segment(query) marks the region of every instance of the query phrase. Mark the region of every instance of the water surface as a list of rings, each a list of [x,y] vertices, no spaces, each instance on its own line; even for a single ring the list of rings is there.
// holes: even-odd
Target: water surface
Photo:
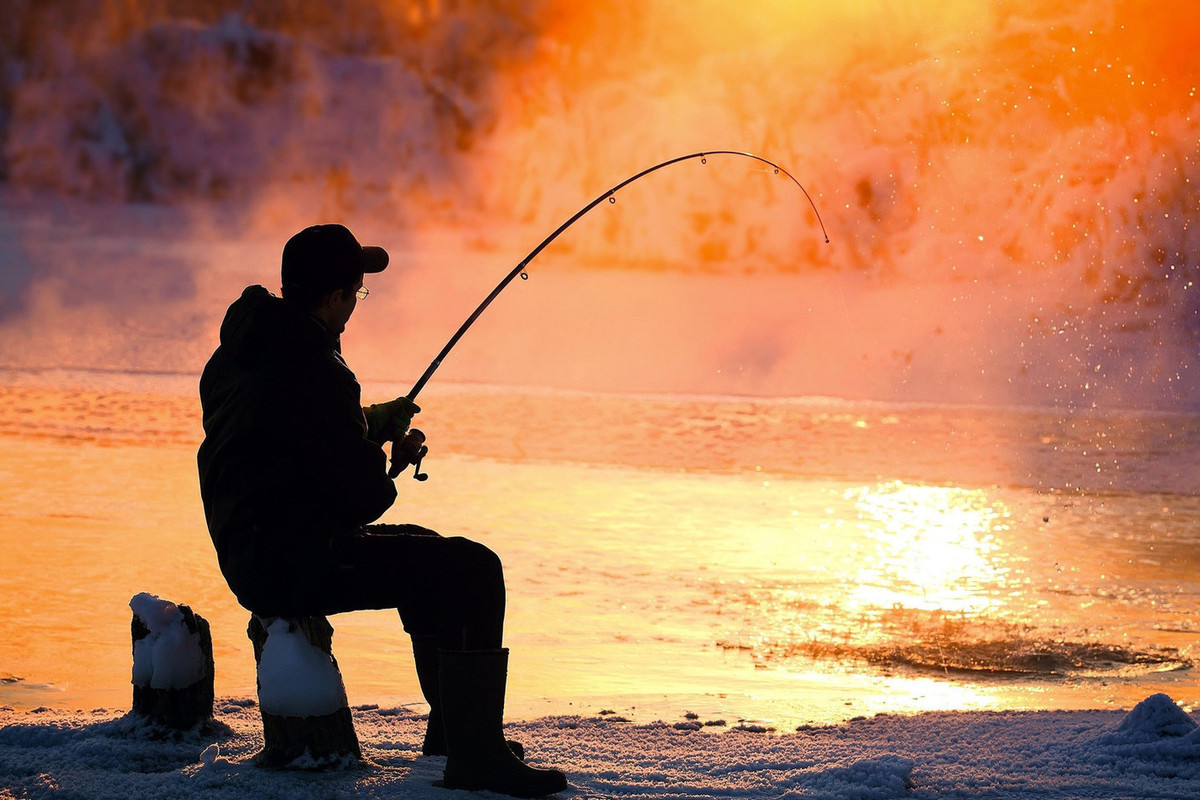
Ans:
[[[1021,410],[868,404],[819,399],[789,401],[597,395],[451,387],[426,392],[420,423],[430,436],[429,482],[399,479],[400,499],[384,521],[409,521],[486,542],[504,558],[510,595],[507,642],[512,649],[510,715],[612,711],[636,719],[678,719],[688,712],[785,728],[866,714],[934,709],[1126,707],[1158,690],[1190,705],[1200,699],[1193,663],[1200,606],[1197,420],[1182,415],[1076,415]],[[198,407],[186,383],[138,379],[140,387],[77,391],[11,383],[0,405],[0,598],[0,702],[16,706],[121,707],[130,697],[129,597],[144,590],[190,605],[213,624],[218,694],[253,695],[253,658],[244,632],[247,619],[220,579],[203,524],[194,470]],[[406,638],[391,612],[336,615],[335,649],[354,704],[420,703]]]

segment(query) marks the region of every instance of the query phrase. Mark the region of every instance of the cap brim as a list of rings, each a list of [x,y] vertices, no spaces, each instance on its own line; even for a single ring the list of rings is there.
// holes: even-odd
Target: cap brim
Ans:
[[[376,246],[362,246],[363,264],[363,273],[377,273],[383,271],[387,266],[389,262],[389,257],[387,252],[384,248]]]

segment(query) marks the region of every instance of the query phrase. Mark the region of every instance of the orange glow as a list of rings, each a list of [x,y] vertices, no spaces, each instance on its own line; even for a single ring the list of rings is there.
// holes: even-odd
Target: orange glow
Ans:
[[[731,15],[727,3],[643,3],[632,17],[601,4],[562,4],[549,14],[537,57],[502,84],[503,112],[481,171],[490,209],[515,209],[519,217],[546,224],[626,173],[678,151],[732,146],[768,153],[793,167],[834,220],[835,244],[827,249],[814,246],[802,207],[777,186],[765,191],[736,165],[705,175],[656,176],[655,202],[640,205],[584,243],[574,236],[575,257],[593,263],[665,263],[677,269],[762,267],[805,269],[816,266],[972,276],[1012,267],[1012,257],[1046,267],[1091,247],[1105,220],[1093,210],[1074,208],[1077,236],[1058,220],[1037,220],[1038,209],[1018,206],[1031,186],[1046,185],[1098,158],[1109,177],[1123,170],[1116,142],[1087,143],[1100,116],[1140,138],[1147,122],[1195,104],[1197,68],[1189,56],[1195,49],[1200,11],[1186,3],[1159,5],[1152,14],[1136,3],[996,3],[973,0],[936,5],[863,0],[840,4],[753,3]],[[1039,236],[1047,221],[1055,233],[1051,242]],[[1115,185],[1110,203],[1128,204]],[[1189,147],[1186,139],[1164,147]]]
[[[725,327],[760,342],[774,338],[753,328],[767,319],[796,361],[782,359],[769,368],[772,378],[795,377],[830,346],[841,366],[827,374],[828,385],[872,382],[868,395],[921,385],[932,372],[947,370],[981,402],[1007,402],[1027,395],[1005,378],[1012,369],[1038,375],[1043,361],[1074,357],[1078,344],[1060,353],[1046,331],[1060,309],[1094,308],[1146,280],[1166,294],[1158,264],[1174,269],[1190,261],[1185,220],[1196,212],[1192,185],[1197,115],[1197,7],[1176,2],[1150,14],[1138,3],[889,3],[864,1],[851,4],[754,3],[732,15],[725,4],[644,3],[634,18],[591,3],[555,6],[534,58],[500,79],[501,110],[484,159],[474,161],[485,208],[522,224],[534,241],[594,194],[643,166],[682,152],[731,145],[768,154],[790,167],[813,193],[834,239],[824,247],[804,203],[789,187],[717,159],[704,170],[692,165],[660,173],[622,192],[615,207],[598,209],[543,255],[533,274],[587,268],[656,270],[690,274],[862,274],[877,284],[920,285],[874,306],[863,305],[857,289],[798,283],[790,304],[776,296],[742,299]],[[686,343],[704,340],[694,327],[675,339],[680,324],[710,320],[720,296],[693,304],[647,303],[627,315],[660,320],[646,327],[669,369],[698,360]],[[636,352],[636,344],[569,347],[605,372],[617,371],[610,354]],[[635,324],[601,303],[594,313],[618,331]],[[503,253],[513,231],[481,234]],[[773,391],[746,377],[729,391]],[[1019,350],[1045,335],[1047,354]],[[1096,391],[1079,364],[1078,387],[1084,394]],[[1163,352],[1159,372],[1181,356]],[[1054,380],[1063,367],[1054,364],[1043,379]],[[1107,388],[1113,402],[1127,390]],[[775,350],[774,340],[750,349]]]

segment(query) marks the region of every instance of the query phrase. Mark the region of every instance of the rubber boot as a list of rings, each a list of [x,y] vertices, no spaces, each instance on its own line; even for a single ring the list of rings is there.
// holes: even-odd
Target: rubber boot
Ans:
[[[448,752],[443,785],[449,789],[485,790],[518,797],[540,797],[564,790],[568,784],[563,772],[531,768],[517,758],[510,749],[503,735],[503,712],[507,675],[508,649],[468,651],[442,651],[440,663],[441,698]]]
[[[426,756],[443,756],[447,753],[440,692],[439,665],[439,636],[412,636],[412,646],[415,669],[421,691],[430,707],[430,711],[422,747],[422,754]]]
[[[447,747],[440,692],[440,650],[439,643],[442,637],[434,636],[412,636],[412,645],[415,669],[422,693],[430,707],[430,711],[422,746],[422,756],[447,756]],[[508,740],[508,746],[516,757],[523,761],[525,756],[522,744],[516,741]]]

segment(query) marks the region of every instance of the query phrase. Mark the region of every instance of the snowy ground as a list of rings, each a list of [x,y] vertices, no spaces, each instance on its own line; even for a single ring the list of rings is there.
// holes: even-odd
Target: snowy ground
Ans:
[[[828,727],[805,727],[785,735],[702,719],[634,725],[612,715],[592,717],[561,716],[509,725],[507,735],[525,743],[531,764],[554,765],[567,771],[572,787],[562,797],[695,798],[950,798],[1082,797],[1195,798],[1200,792],[1200,727],[1168,697],[1158,693],[1129,711],[932,713],[913,716],[883,715]],[[367,759],[363,766],[329,773],[269,772],[254,767],[251,758],[261,745],[258,709],[248,700],[218,699],[214,732],[162,737],[119,711],[0,710],[0,797],[9,798],[287,798],[450,798],[450,792],[432,786],[440,777],[443,759],[418,756],[423,717],[408,709],[356,708],[355,723]]]

